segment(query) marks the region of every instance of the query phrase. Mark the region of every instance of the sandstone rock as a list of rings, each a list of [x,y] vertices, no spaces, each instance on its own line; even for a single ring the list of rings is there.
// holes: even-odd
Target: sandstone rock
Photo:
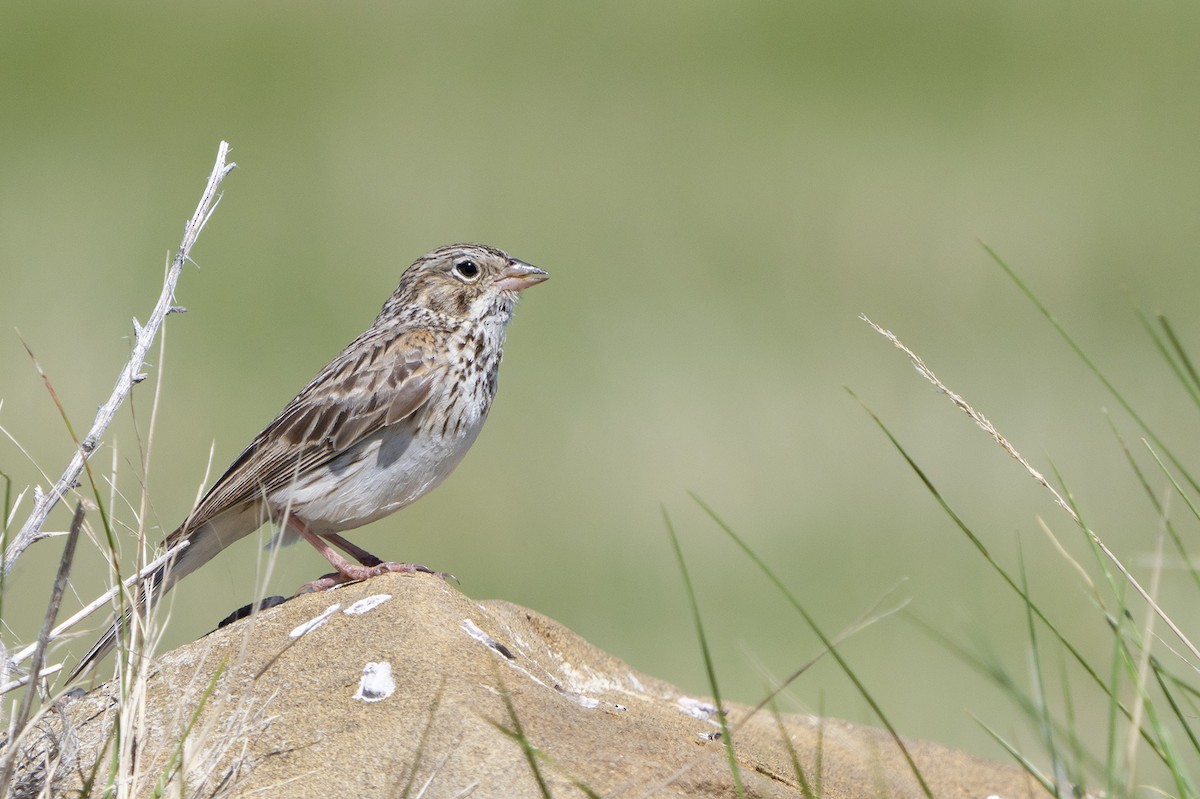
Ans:
[[[711,704],[640,672],[537,613],[503,601],[476,602],[436,577],[389,575],[334,591],[301,596],[162,656],[150,680],[137,740],[138,796],[151,794],[163,773],[173,774],[166,796],[307,797],[581,797],[734,797],[731,771]],[[893,741],[878,729],[790,713],[781,719],[808,786],[825,798],[924,795]],[[1042,793],[1023,771],[926,742],[907,741],[924,777],[938,799],[1017,799]],[[734,704],[727,707],[737,759],[748,797],[806,796],[775,717]],[[66,716],[78,751],[64,787],[91,771],[117,712],[112,683],[68,705]],[[537,754],[529,756],[513,732],[518,728]],[[111,761],[105,759],[97,774],[103,784]]]

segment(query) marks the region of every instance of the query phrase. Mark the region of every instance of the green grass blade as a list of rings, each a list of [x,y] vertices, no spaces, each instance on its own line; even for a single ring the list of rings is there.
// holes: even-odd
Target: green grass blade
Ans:
[[[732,728],[735,733],[759,712],[769,705],[797,679],[805,673],[831,651],[823,646],[821,650],[811,657],[784,679],[761,700]],[[885,593],[864,615],[851,624],[832,639],[835,646],[839,646],[855,634],[891,614],[896,612],[901,608],[889,609],[880,612],[879,608],[887,594]]]
[[[908,614],[907,618],[925,633],[968,666],[990,680],[1012,700],[1019,711],[1033,723],[1037,723],[1039,716],[1037,704],[1012,675],[1003,667],[998,658],[974,654],[949,638],[924,620],[913,614]],[[1099,759],[1085,750],[1080,750],[1075,762],[1090,768],[1099,770],[1104,767]],[[1055,734],[1079,741],[1072,724],[1055,722]]]
[[[1188,720],[1189,714],[1184,712],[1173,692],[1168,685],[1168,680],[1173,678],[1168,674],[1164,673],[1157,658],[1152,657],[1150,661],[1151,668],[1160,690],[1167,701],[1171,710],[1180,726],[1183,730],[1195,753],[1200,756],[1200,741]]]
[[[723,706],[715,670],[703,625],[697,599],[676,533],[668,514],[664,507],[662,514],[684,582],[687,595],[702,652],[706,671],[716,710],[726,754],[737,795],[743,799],[746,795],[741,776],[740,768],[737,762],[731,733]]]
[[[1025,598],[1025,611],[1031,666],[1034,688],[1034,699],[1037,712],[1038,728],[1046,751],[1050,759],[1052,771],[1055,776],[1053,793],[1056,799],[1063,799],[1059,776],[1066,773],[1058,754],[1051,711],[1048,705],[1043,676],[1033,605],[1029,592],[1023,554],[1018,559],[1022,590]]]
[[[1181,380],[1196,404],[1200,407],[1200,374],[1187,353],[1166,316],[1158,313],[1157,319],[1173,350],[1187,376],[1188,380]]]
[[[559,770],[570,783],[591,799],[603,799],[597,792],[565,772],[550,756],[540,750],[531,743],[526,735],[508,691],[502,685],[500,693],[504,700],[509,719],[513,726],[509,728],[494,721],[490,722],[498,731],[515,741],[521,747],[544,798],[551,799],[551,794],[538,765],[539,760],[543,761]]]
[[[1017,761],[1019,765],[1049,793],[1057,795],[1057,788],[1054,782],[1043,774],[1039,769],[1014,746],[1001,736],[997,732],[977,718],[975,720],[981,727],[986,732]]]
[[[1135,308],[1135,313],[1144,330],[1163,359],[1196,405],[1200,407],[1200,394],[1197,390],[1197,385],[1189,371],[1190,363],[1185,355],[1180,361],[1177,356],[1183,353],[1178,341],[1170,342],[1174,332],[1167,327],[1167,341],[1162,337],[1151,322],[1141,310]],[[1160,315],[1160,322],[1166,322]]]
[[[1099,689],[1103,690],[1109,701],[1116,702],[1127,719],[1132,719],[1131,713],[1117,698],[1088,661],[1036,604],[1030,602],[1025,593],[1013,578],[991,555],[984,544],[950,505],[930,479],[908,453],[878,416],[871,411],[853,392],[848,390],[875,422],[931,494],[943,511],[976,548],[992,568],[1009,587],[1024,603],[1028,603],[1031,610],[1055,637]],[[1147,731],[1142,730],[1142,736],[1153,751],[1162,759],[1163,752]]]
[[[931,791],[907,747],[879,704],[865,686],[834,644],[776,574],[733,530],[729,525],[695,494],[689,494],[692,498],[731,540],[737,545],[777,588],[800,615],[826,648],[885,727],[905,759],[925,795],[933,799]]]
[[[1192,559],[1185,544],[1176,527],[1166,516],[1166,510],[1140,467],[1134,458],[1129,448],[1110,418],[1108,418],[1110,429],[1117,440],[1128,465],[1134,473],[1154,509],[1157,516],[1165,520],[1166,529],[1176,549],[1176,553],[1186,565],[1187,570],[1193,581],[1200,589],[1200,573]],[[1188,505],[1195,517],[1200,518],[1200,509],[1190,502],[1180,486],[1176,485],[1176,490]],[[1164,474],[1175,483],[1163,464],[1159,460],[1160,468]]]
[[[1057,319],[1015,272],[998,254],[987,245],[980,242],[984,249],[993,260],[1025,295],[1099,381],[1149,438],[1185,476],[1196,492],[1200,494],[1200,484],[1193,480],[1173,453],[1118,390],[1115,386],[1087,355],[1082,348],[1069,334]]]
[[[1111,700],[1108,707],[1106,737],[1106,767],[1105,771],[1106,795],[1115,796],[1120,783],[1118,773],[1119,769],[1118,744],[1119,732],[1116,703]],[[1117,696],[1121,685],[1121,666],[1124,649],[1124,634],[1123,629],[1128,617],[1123,612],[1114,616],[1108,615],[1113,633],[1113,648],[1110,665],[1109,690],[1111,698]],[[1120,595],[1118,601],[1120,606],[1125,607],[1124,595]],[[1131,716],[1127,711],[1125,718],[1132,720]]]
[[[551,793],[538,765],[538,751],[529,740],[525,733],[519,717],[512,702],[511,697],[507,689],[502,686],[500,691],[512,726],[511,731],[497,725],[498,729],[510,735],[520,746],[529,766],[543,799],[552,799]]]
[[[1083,784],[1082,773],[1088,757],[1084,743],[1078,733],[1079,727],[1079,721],[1076,715],[1075,708],[1066,661],[1059,656],[1058,660],[1064,721],[1062,727],[1066,734],[1067,744],[1072,758],[1070,762],[1074,764],[1080,775],[1072,778],[1074,784]]]
[[[777,708],[772,701],[771,706],[771,713],[776,725],[777,730],[786,749],[796,779],[800,786],[804,799],[818,799],[818,795],[813,792],[790,736],[787,731]]]

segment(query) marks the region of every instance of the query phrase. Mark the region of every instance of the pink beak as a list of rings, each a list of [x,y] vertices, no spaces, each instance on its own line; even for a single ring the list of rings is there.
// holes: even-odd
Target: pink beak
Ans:
[[[535,266],[515,259],[511,259],[508,267],[504,270],[502,279],[497,284],[501,289],[511,291],[521,291],[546,280],[550,277],[547,272]]]

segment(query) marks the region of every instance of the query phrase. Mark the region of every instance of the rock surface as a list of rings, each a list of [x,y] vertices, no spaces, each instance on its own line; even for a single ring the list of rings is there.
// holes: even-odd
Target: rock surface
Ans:
[[[474,601],[441,580],[427,576],[388,575],[331,592],[305,595],[162,656],[148,684],[143,719],[137,724],[137,795],[151,795],[162,773],[174,773],[167,796],[308,797],[630,797],[734,797],[731,770],[711,705],[632,668],[540,614],[503,601]],[[894,742],[881,730],[800,714],[782,716],[791,751],[775,717],[732,703],[727,707],[739,767],[748,797],[915,797],[924,795]],[[906,741],[933,795],[940,798],[1034,797],[1042,792],[1022,771],[926,742]],[[91,771],[117,712],[112,683],[65,707],[78,751],[63,787]],[[528,754],[513,730],[519,728],[537,755]],[[105,759],[97,775],[103,784],[111,759]]]

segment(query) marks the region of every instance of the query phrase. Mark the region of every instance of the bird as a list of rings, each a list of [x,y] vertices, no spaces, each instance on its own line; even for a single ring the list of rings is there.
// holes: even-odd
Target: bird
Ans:
[[[431,491],[451,473],[475,441],[487,417],[495,394],[506,331],[521,292],[548,279],[548,272],[487,245],[464,243],[441,246],[411,263],[370,327],[342,350],[259,433],[159,547],[162,552],[186,541],[188,546],[146,578],[134,606],[112,623],[76,666],[67,684],[90,670],[111,649],[134,611],[150,607],[177,583],[227,547],[272,521],[277,527],[276,539],[284,543],[304,538],[328,560],[334,572],[304,587],[317,590],[390,572],[432,572],[419,564],[386,562],[339,535],[389,515]]]

